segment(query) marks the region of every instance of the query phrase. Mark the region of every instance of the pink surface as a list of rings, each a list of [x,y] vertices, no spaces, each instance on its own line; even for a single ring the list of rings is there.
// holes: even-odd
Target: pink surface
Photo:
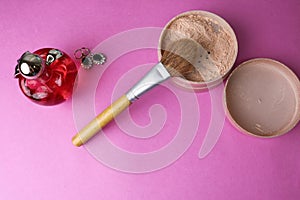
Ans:
[[[0,50],[1,66],[0,70],[1,108],[2,144],[0,148],[0,199],[127,199],[284,199],[295,200],[300,198],[300,126],[295,127],[289,134],[273,139],[260,139],[241,134],[226,120],[222,133],[215,147],[204,159],[199,159],[198,154],[210,122],[210,97],[208,93],[197,94],[201,116],[196,137],[188,150],[178,160],[168,167],[151,173],[133,174],[111,169],[97,161],[83,148],[74,148],[70,141],[76,130],[73,119],[72,99],[56,107],[42,107],[31,102],[24,97],[18,87],[17,80],[12,78],[16,61],[25,50],[33,51],[43,47],[54,47],[59,48],[70,54],[77,48],[84,46],[94,48],[102,41],[120,32],[134,28],[147,27],[162,27],[174,16],[184,11],[198,9],[211,11],[225,18],[232,26],[236,32],[239,44],[239,53],[236,65],[245,60],[256,57],[270,57],[285,63],[299,76],[300,72],[299,56],[300,34],[299,18],[300,2],[295,0],[285,1],[244,1],[222,0],[204,1],[146,1],[65,1],[34,1],[30,2],[8,1],[0,3]],[[155,50],[140,50],[121,57],[113,62],[105,71],[99,83],[96,98],[101,100],[96,103],[97,112],[103,109],[110,100],[113,87],[124,72],[140,65],[157,62],[157,55]],[[149,123],[148,110],[153,103],[164,104],[168,119],[177,124],[179,109],[170,107],[169,102],[175,102],[176,98],[166,95],[160,97],[153,91],[143,98],[144,102],[139,102],[130,110],[133,119],[140,125]],[[105,134],[117,145],[130,151],[146,152],[154,150],[164,145],[163,141],[168,141],[174,136],[170,127],[166,127],[166,135],[159,134],[162,140],[151,141],[126,139],[113,123],[106,128],[112,131]],[[158,88],[156,92],[169,92],[163,88]],[[155,99],[151,99],[151,95],[157,95]]]

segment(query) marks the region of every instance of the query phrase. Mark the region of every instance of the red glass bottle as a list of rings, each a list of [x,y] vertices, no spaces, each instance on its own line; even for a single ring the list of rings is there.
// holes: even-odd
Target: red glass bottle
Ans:
[[[65,53],[59,50],[50,48],[45,48],[37,50],[33,53],[25,52],[18,61],[15,71],[15,78],[19,78],[19,84],[20,88],[24,94],[26,96],[34,102],[43,105],[55,105],[61,103],[67,99],[72,95],[73,90],[78,71],[76,66],[73,60]]]

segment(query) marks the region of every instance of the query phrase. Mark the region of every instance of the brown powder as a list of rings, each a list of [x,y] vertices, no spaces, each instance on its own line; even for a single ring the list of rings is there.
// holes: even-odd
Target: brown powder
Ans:
[[[186,77],[189,81],[206,82],[215,80],[225,75],[230,69],[234,63],[237,52],[237,47],[235,35],[232,31],[230,33],[231,28],[223,21],[215,17],[208,14],[208,16],[193,12],[184,15],[180,15],[170,22],[167,26],[161,38],[161,53],[170,43],[183,38],[190,38],[198,42],[202,48],[199,47],[200,55],[196,63],[192,63],[199,72],[200,72],[201,76],[197,73],[193,73]]]

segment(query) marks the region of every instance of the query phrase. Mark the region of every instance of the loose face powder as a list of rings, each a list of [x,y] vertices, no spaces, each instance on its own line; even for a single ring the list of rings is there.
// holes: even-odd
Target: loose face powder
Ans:
[[[296,75],[288,68],[284,65],[276,61],[269,59],[254,59],[243,63],[233,71],[228,79],[225,90],[225,102],[228,116],[231,121],[237,128],[243,132],[262,137],[274,137],[286,133],[298,123],[300,118],[300,83]]]
[[[237,41],[234,33],[230,26],[223,19],[216,15],[205,11],[190,11],[174,17],[166,26],[164,31],[161,36],[160,42],[161,54],[163,54],[164,50],[170,43],[183,38],[190,38],[199,43],[203,47],[198,51],[202,51],[196,63],[193,63],[196,68],[200,72],[201,76],[191,74],[191,77],[186,77],[189,81],[203,83],[203,82],[208,83],[222,78],[229,72],[235,61],[237,54]]]

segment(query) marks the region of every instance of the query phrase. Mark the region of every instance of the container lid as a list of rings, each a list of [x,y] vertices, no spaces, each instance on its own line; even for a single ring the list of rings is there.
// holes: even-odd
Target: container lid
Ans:
[[[241,64],[233,71],[229,77],[225,87],[225,105],[226,113],[229,119],[236,128],[245,133],[261,137],[274,137],[286,133],[294,127],[300,121],[300,83],[298,78],[290,69],[280,62],[271,59],[261,58],[257,58],[245,62]]]

